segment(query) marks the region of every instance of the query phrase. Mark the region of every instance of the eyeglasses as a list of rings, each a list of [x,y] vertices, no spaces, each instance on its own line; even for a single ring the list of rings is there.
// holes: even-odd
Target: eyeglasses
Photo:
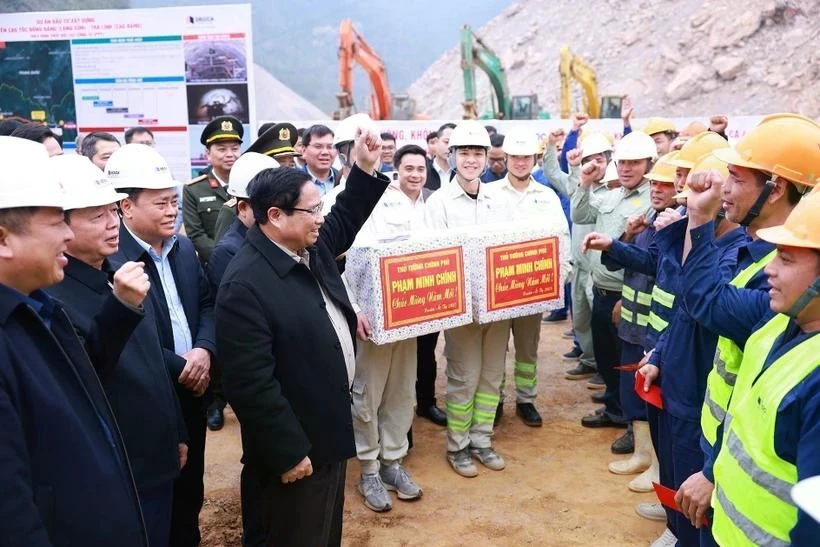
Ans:
[[[285,208],[281,208],[282,210],[291,211],[297,211],[306,213],[310,214],[314,216],[320,216],[323,208],[323,202],[319,202],[317,205],[310,209],[304,208],[293,207]]]

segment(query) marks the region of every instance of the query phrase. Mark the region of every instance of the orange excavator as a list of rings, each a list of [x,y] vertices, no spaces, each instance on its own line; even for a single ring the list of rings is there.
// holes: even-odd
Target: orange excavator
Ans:
[[[366,41],[362,35],[357,32],[350,19],[345,19],[340,24],[339,67],[340,71],[339,80],[341,89],[337,96],[340,108],[332,114],[334,119],[343,119],[356,112],[353,97],[353,74],[354,64],[358,63],[368,75],[371,84],[370,115],[373,120],[394,120],[425,119],[421,116],[415,116],[415,101],[406,94],[391,94],[389,87],[386,69],[383,61]]]

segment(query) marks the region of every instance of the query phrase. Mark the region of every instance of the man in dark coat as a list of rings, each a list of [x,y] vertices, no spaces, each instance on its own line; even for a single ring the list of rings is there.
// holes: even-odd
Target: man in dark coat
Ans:
[[[0,160],[5,174],[0,186],[0,422],[0,544],[31,547],[75,546],[97,547],[122,546],[144,547],[148,545],[128,459],[118,427],[92,363],[103,369],[112,366],[142,315],[113,299],[105,310],[109,322],[104,341],[82,344],[61,305],[40,290],[62,280],[66,245],[74,236],[63,220],[61,188],[48,169],[48,154],[42,144],[12,137],[0,137]]]
[[[188,450],[187,463],[175,482],[169,546],[198,546],[200,539],[198,518],[204,499],[204,458],[206,433],[205,412],[207,404],[211,357],[215,352],[213,306],[209,285],[190,239],[174,234],[174,224],[178,213],[176,188],[166,162],[153,148],[138,144],[128,144],[113,154],[107,165],[106,174],[116,188],[129,196],[120,202],[122,221],[119,237],[119,249],[111,261],[124,262],[144,262],[152,287],[144,305],[155,320],[166,367],[176,383],[176,390],[188,434]]]
[[[360,130],[355,143],[357,161],[330,215],[322,218],[320,191],[303,172],[287,168],[264,170],[255,177],[248,189],[256,223],[247,233],[246,242],[226,270],[217,299],[217,334],[226,395],[242,426],[245,464],[252,467],[261,487],[264,526],[268,545],[340,545],[346,460],[355,454],[351,409],[350,386],[353,377],[356,319],[334,259],[347,250],[390,181],[373,170],[381,152],[378,133]]]
[[[152,317],[145,317],[135,329],[113,370],[97,370],[120,427],[130,459],[151,545],[166,545],[169,539],[174,482],[187,456],[186,431],[172,381],[165,366],[158,334]],[[150,285],[143,263],[127,262],[116,273],[108,258],[117,251],[120,221],[116,202],[128,195],[116,192],[99,169],[86,158],[78,155],[61,155],[50,160],[65,188],[72,188],[64,206],[66,221],[76,236],[67,245],[68,262],[63,281],[49,288],[48,292],[63,303],[76,330],[86,340],[105,336],[109,325],[102,313],[112,298],[140,312]],[[139,291],[122,291],[122,278],[138,287]]]

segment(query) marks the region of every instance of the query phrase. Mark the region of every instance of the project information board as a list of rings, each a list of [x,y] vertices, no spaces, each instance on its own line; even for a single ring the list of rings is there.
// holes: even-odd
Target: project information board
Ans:
[[[199,141],[202,130],[209,121],[220,115],[233,115],[243,123],[246,135],[244,149],[255,134],[255,109],[250,4],[144,9],[16,13],[0,15],[0,117],[42,121],[62,133],[65,149],[71,148],[78,132],[85,134],[95,131],[111,132],[123,142],[123,133],[128,127],[143,126],[154,132],[157,148],[168,161],[176,179],[185,181],[206,165],[204,149]]]

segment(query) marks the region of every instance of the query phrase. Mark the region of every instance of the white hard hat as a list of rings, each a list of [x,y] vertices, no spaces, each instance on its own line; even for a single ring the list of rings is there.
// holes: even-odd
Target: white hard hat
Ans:
[[[105,174],[116,189],[128,188],[151,189],[166,189],[179,186],[173,178],[167,163],[163,157],[152,147],[136,143],[124,144],[110,156],[105,168]]]
[[[0,136],[0,164],[2,168],[0,179],[0,209],[8,209],[24,207],[63,207],[65,199],[63,191],[52,170],[48,153],[44,145],[33,141],[16,137]]]
[[[333,145],[335,146],[347,142],[354,141],[358,129],[369,129],[375,132],[375,124],[368,114],[364,113],[357,113],[346,118],[338,124],[334,133]]]
[[[614,161],[610,161],[607,166],[605,172],[604,176],[602,180],[603,183],[607,183],[612,182],[619,179],[616,165]]]
[[[484,127],[477,120],[463,120],[453,129],[450,137],[449,144],[449,148],[470,147],[481,147],[488,151],[491,146],[489,135]]]
[[[115,203],[129,196],[123,193],[118,193],[102,171],[86,157],[75,154],[55,156],[49,159],[55,174],[64,189],[65,195],[65,203],[63,208],[67,210],[101,206]]]
[[[633,131],[621,139],[616,145],[613,158],[615,161],[649,159],[653,161],[658,158],[657,147],[652,137],[641,131]]]
[[[279,167],[279,163],[271,157],[255,152],[246,152],[239,157],[233,165],[230,172],[227,193],[235,197],[245,199],[249,198],[247,190],[248,185],[253,178],[260,172],[266,169]]]
[[[603,133],[597,132],[587,133],[580,141],[581,157],[583,159],[592,155],[612,151],[612,143]]]
[[[508,131],[504,138],[502,149],[505,154],[517,156],[525,156],[538,154],[539,148],[539,142],[536,133],[523,126],[517,126]]]

